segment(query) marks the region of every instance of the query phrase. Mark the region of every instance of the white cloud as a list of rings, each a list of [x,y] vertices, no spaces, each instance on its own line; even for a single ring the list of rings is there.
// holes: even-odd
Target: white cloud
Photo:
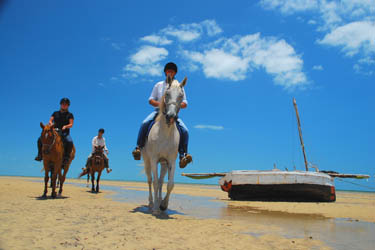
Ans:
[[[236,81],[245,79],[247,74],[254,69],[263,68],[267,73],[272,75],[276,84],[281,85],[286,88],[290,88],[307,84],[307,79],[302,70],[303,66],[303,62],[299,55],[297,55],[292,46],[291,46],[283,40],[278,40],[272,37],[265,38],[261,38],[259,33],[250,35],[240,36],[230,39],[220,39],[212,44],[213,48],[200,52],[190,52],[185,50],[183,54],[186,58],[192,62],[199,63],[202,65],[204,74],[209,78],[226,79]]]
[[[261,0],[260,3],[264,8],[269,9],[278,9],[284,14],[292,14],[296,12],[298,12],[316,9],[318,4],[318,0]]]
[[[311,20],[308,21],[308,24],[312,25],[316,25],[318,23],[316,21],[311,19]]]
[[[358,62],[370,56],[375,57],[375,4],[374,0],[335,0],[331,1],[325,0],[317,0],[313,1],[305,0],[263,0],[259,3],[266,9],[279,11],[285,15],[289,15],[297,13],[306,12],[310,17],[314,15],[314,22],[309,21],[308,24],[313,24],[317,19],[318,29],[316,30],[323,34],[323,38],[317,40],[318,44],[340,48],[343,54],[352,58],[355,54],[358,58]],[[359,68],[354,66],[354,69]]]
[[[160,31],[161,34],[174,37],[178,39],[179,41],[184,42],[190,42],[200,38],[203,34],[207,34],[209,36],[213,36],[218,34],[222,32],[221,28],[217,25],[215,20],[205,20],[199,23],[183,24],[182,24],[177,27],[171,26],[171,25],[165,28]]]
[[[173,36],[179,39],[180,41],[185,42],[189,42],[199,38],[201,35],[199,31],[198,30],[190,29],[179,29],[172,27],[174,26],[170,26],[161,31],[167,35],[172,36]]]
[[[293,47],[284,40],[273,37],[261,37],[260,33],[241,36],[236,36],[228,38],[215,36],[223,31],[214,20],[206,20],[200,23],[184,24],[176,26],[169,26],[161,30],[154,35],[142,37],[140,40],[156,44],[161,44],[162,37],[170,39],[175,46],[175,51],[184,64],[186,69],[192,71],[196,71],[201,69],[207,78],[213,78],[223,80],[237,81],[244,80],[254,70],[261,69],[272,76],[275,84],[283,86],[286,89],[291,89],[308,84],[308,80],[303,70],[303,61],[300,55],[296,53]],[[162,68],[161,61],[165,59],[169,54],[165,48],[152,46],[142,46],[137,52],[130,56],[130,61],[124,68],[125,73],[123,77],[134,77],[140,75],[160,76],[162,72]],[[203,41],[192,51],[186,42],[195,42],[198,38],[202,38]]]
[[[111,45],[114,49],[119,50],[121,50],[121,48],[119,44],[112,42]]]
[[[141,40],[147,42],[149,42],[156,45],[168,45],[172,43],[172,41],[167,39],[166,37],[155,35],[148,35],[150,36],[145,36],[140,39]]]
[[[339,27],[333,30],[329,33],[321,40],[318,41],[318,43],[326,45],[341,47],[343,52],[348,56],[352,56],[359,53],[361,50],[366,54],[375,53],[375,22],[363,21],[365,22],[353,22]]]
[[[248,62],[244,59],[238,56],[227,53],[222,50],[218,49],[214,49],[207,51],[202,52],[204,53],[196,52],[191,52],[185,51],[186,58],[198,63],[202,64],[204,73],[208,78],[227,79],[233,80],[235,81],[242,80],[246,77],[246,73],[248,68]]]
[[[130,58],[130,63],[125,66],[124,69],[125,71],[135,73],[135,75],[140,74],[138,75],[143,75],[160,76],[162,71],[162,66],[160,63],[161,60],[164,60],[169,53],[165,48],[161,48],[152,46],[143,46],[134,54]]]
[[[142,64],[140,65],[151,64],[157,62],[163,59],[168,55],[168,51],[164,48],[162,48],[151,46],[142,46],[138,52],[131,56],[131,62],[135,63],[136,64]]]
[[[314,65],[312,69],[314,70],[321,71],[323,70],[323,66],[321,65]]]
[[[220,126],[216,125],[195,125],[194,128],[198,129],[202,129],[217,130],[224,130],[224,127],[219,125]]]
[[[222,30],[217,24],[215,20],[206,20],[202,22],[201,21],[201,25],[206,28],[206,33],[207,31],[208,36],[213,36],[218,34],[222,32]]]

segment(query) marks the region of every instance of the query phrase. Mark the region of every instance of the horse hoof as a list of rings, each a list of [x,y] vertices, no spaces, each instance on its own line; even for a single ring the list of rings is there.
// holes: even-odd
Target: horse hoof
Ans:
[[[52,198],[56,198],[56,193],[54,193],[50,196],[52,196]]]
[[[44,194],[43,193],[42,198],[47,198],[47,196],[48,195]]]
[[[158,216],[156,215],[160,215],[161,211],[159,210],[154,210],[153,209],[152,214]]]

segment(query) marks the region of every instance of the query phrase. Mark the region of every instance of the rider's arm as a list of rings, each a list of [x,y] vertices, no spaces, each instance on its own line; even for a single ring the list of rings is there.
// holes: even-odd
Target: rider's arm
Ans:
[[[51,116],[50,120],[49,121],[49,125],[51,126],[52,125],[54,120],[54,116]]]
[[[69,127],[69,129],[73,127],[73,124],[74,120],[73,119],[69,119],[69,124],[63,126],[62,129],[63,130],[68,129]]]
[[[97,142],[96,138],[98,137],[94,137],[92,140],[92,153],[96,152],[95,151],[95,146],[97,146]]]
[[[186,108],[188,103],[186,98],[186,94],[183,88],[183,100],[181,104],[181,107],[182,109]]]
[[[159,107],[160,103],[157,101],[153,99],[150,99],[149,102],[149,104],[153,106],[154,107]]]
[[[104,150],[108,156],[109,152],[106,146],[105,138],[103,138],[104,144]]]

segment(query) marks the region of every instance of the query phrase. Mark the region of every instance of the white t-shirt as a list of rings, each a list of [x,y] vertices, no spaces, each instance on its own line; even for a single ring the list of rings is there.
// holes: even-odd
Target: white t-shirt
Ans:
[[[106,146],[105,139],[104,137],[100,138],[97,136],[95,136],[92,140],[92,153],[96,152],[95,151],[95,146],[104,146],[104,151],[107,155],[109,153],[108,150]]]
[[[149,98],[149,100],[151,100],[160,101],[163,96],[166,85],[166,83],[165,81],[161,81],[157,83],[156,83]],[[182,102],[188,104],[186,97],[186,95],[184,90],[183,88],[184,97]]]

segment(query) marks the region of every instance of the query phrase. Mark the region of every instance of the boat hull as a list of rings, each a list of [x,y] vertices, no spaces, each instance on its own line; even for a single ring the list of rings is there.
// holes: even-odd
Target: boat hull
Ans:
[[[297,171],[282,171],[278,170],[270,171],[257,171],[242,170],[228,173],[220,179],[219,183],[223,191],[229,192],[228,193],[229,198],[236,200],[242,200],[277,201],[287,201],[320,202],[332,202],[336,200],[335,189],[333,181],[333,178],[326,174],[317,172]]]
[[[333,186],[328,186],[312,184],[272,184],[268,185],[252,184],[245,184],[241,185],[232,185],[230,190],[228,192],[228,197],[234,200],[266,201],[287,201],[310,202],[333,202],[336,200],[335,189]]]

